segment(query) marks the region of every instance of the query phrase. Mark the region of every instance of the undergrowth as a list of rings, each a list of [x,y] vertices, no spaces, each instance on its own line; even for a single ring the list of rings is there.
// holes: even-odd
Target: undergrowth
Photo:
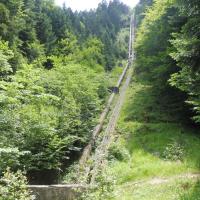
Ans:
[[[192,129],[183,125],[172,115],[169,112],[165,113],[160,106],[156,104],[154,96],[151,90],[151,86],[135,82],[134,82],[127,95],[127,99],[122,111],[118,124],[117,130],[119,135],[119,139],[115,143],[111,151],[114,158],[109,163],[107,168],[112,173],[116,175],[117,185],[115,188],[115,196],[113,199],[127,200],[131,199],[146,200],[165,200],[169,199],[190,200],[198,200],[200,195],[199,186],[199,182],[190,178],[182,180],[177,183],[174,178],[186,174],[200,173],[200,156],[199,152],[200,144],[200,138],[197,129]],[[168,183],[155,185],[147,184],[140,186],[135,184],[136,182],[147,181],[156,177],[163,179],[169,179]],[[128,151],[129,157],[128,159],[123,159],[123,152],[125,152]],[[186,183],[189,187],[184,187]]]

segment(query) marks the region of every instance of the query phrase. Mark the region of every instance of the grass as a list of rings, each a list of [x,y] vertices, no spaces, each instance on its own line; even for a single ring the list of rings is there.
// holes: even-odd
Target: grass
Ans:
[[[191,187],[186,191],[184,190],[180,195],[180,199],[183,200],[200,200],[200,181],[198,181],[191,185],[191,183],[187,184]]]
[[[188,181],[187,179],[184,179],[180,180],[173,180],[167,183],[156,184],[152,185],[154,184],[145,183],[141,185],[132,185],[130,184],[118,189],[118,190],[115,194],[115,198],[119,200],[131,200],[135,199],[146,200],[146,199],[151,200],[179,200],[177,199],[184,200],[198,200],[200,199],[199,192],[200,192],[199,188],[200,186],[198,182],[198,186],[196,182],[197,181],[192,180]]]
[[[153,95],[149,86],[144,85],[134,82],[127,95],[127,99],[122,111],[117,129],[119,133],[119,137],[115,144],[116,145],[122,146],[128,150],[131,158],[127,160],[112,160],[108,166],[110,173],[115,175],[117,182],[115,189],[116,199],[125,200],[166,200],[170,199],[191,200],[198,200],[200,196],[200,184],[196,179],[190,178],[184,178],[180,180],[175,180],[178,175],[200,173],[200,155],[199,151],[200,147],[200,136],[199,131],[185,127],[181,124],[176,122],[170,114],[171,113],[164,113],[160,107],[155,103]],[[168,179],[170,180],[166,183],[158,184],[149,184],[148,181],[156,177]],[[138,181],[147,182],[147,183],[135,185]]]
[[[107,78],[109,83],[107,84],[111,87],[114,87],[116,85],[119,78],[123,71],[126,64],[126,63],[123,59],[121,62],[119,61],[122,65],[121,67],[118,65],[115,66],[109,74],[108,72]]]

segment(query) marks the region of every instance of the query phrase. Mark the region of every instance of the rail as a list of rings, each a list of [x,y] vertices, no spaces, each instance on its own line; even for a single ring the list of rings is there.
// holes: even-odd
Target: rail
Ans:
[[[81,157],[79,161],[79,165],[82,166],[84,166],[89,158],[92,151],[92,149],[95,144],[96,139],[99,135],[102,130],[104,123],[105,120],[109,112],[115,96],[116,94],[114,91],[110,96],[108,100],[107,104],[100,116],[100,118],[98,124],[95,128],[92,135],[92,138],[89,143],[84,149]],[[124,69],[118,80],[118,81],[115,87],[118,88],[120,88],[130,66],[132,62],[133,54],[132,48],[133,34],[134,33],[133,28],[133,18],[131,15],[130,26],[130,35],[129,46],[128,57],[128,61],[125,68]]]

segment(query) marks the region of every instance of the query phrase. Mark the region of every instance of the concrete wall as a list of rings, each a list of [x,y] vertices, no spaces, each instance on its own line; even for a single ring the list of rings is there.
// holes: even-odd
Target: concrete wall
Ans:
[[[77,198],[78,192],[80,195],[80,190],[84,188],[83,187],[79,185],[31,185],[30,184],[29,189],[34,193],[32,194],[36,196],[36,200],[76,200]]]

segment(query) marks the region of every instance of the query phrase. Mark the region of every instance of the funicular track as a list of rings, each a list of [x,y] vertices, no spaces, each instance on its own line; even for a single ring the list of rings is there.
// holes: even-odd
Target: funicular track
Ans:
[[[134,20],[131,16],[130,25],[130,34],[129,45],[128,60],[127,64],[122,73],[115,87],[119,90],[119,94],[116,98],[117,100],[111,111],[111,106],[113,103],[114,98],[117,94],[113,92],[110,97],[106,106],[100,117],[99,124],[95,128],[93,133],[92,138],[88,145],[84,148],[82,156],[79,163],[82,175],[84,176],[84,182],[88,184],[88,183],[93,184],[95,183],[95,179],[97,175],[99,170],[103,167],[104,163],[107,153],[109,147],[115,137],[115,129],[120,113],[121,108],[124,102],[126,92],[131,80],[133,68],[131,67],[133,62],[134,56],[133,48],[134,34]],[[95,150],[93,154],[92,153],[93,148],[95,145],[96,141],[100,136],[101,132],[101,139],[100,143]],[[106,118],[110,112],[111,112],[106,129],[102,131],[103,126]],[[87,161],[90,159],[90,162]]]

